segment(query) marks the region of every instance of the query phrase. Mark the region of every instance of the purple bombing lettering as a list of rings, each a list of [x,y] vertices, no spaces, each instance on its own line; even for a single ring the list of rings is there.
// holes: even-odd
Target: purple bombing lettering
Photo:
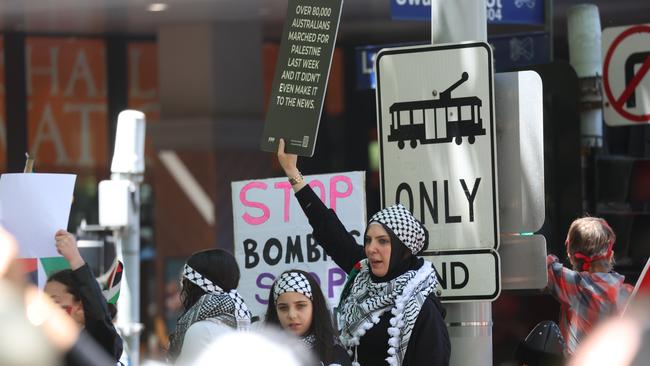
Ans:
[[[256,280],[257,287],[264,291],[260,297],[260,294],[255,294],[256,301],[263,305],[268,305],[268,293],[270,290],[275,279],[275,274],[265,272],[259,275]],[[330,268],[327,275],[328,279],[327,283],[328,285],[327,290],[328,298],[332,298],[334,295],[334,290],[335,288],[344,284],[346,279],[346,274],[341,268],[335,267],[337,268]],[[322,286],[320,278],[316,273],[310,272],[310,273],[318,284]]]

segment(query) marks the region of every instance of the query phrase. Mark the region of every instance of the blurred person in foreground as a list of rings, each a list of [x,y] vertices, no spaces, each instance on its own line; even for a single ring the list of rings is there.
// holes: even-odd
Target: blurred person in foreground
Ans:
[[[637,297],[621,317],[613,317],[603,323],[594,330],[577,349],[574,356],[568,366],[650,366],[650,296]]]
[[[227,365],[248,366],[316,366],[320,364],[302,341],[287,334],[272,328],[266,328],[244,332],[230,332],[215,340],[207,346],[203,350],[190,366],[197,366]]]
[[[29,365],[48,366],[62,365],[73,366],[81,365],[90,366],[112,366],[116,363],[105,355],[97,345],[86,337],[80,336],[80,328],[50,297],[27,283],[20,265],[16,260],[18,243],[0,227],[0,290],[3,295],[0,299],[0,323],[4,324],[0,337],[0,366],[25,366]]]

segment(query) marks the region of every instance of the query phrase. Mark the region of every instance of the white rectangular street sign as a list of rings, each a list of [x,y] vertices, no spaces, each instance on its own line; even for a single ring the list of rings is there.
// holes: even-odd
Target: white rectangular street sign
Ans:
[[[486,301],[494,300],[499,296],[501,288],[500,283],[500,261],[497,252],[492,249],[477,249],[473,250],[437,252],[427,252],[423,253],[435,266],[440,284],[441,291],[439,298],[444,302],[452,302],[475,301],[481,300]]]
[[[497,250],[499,241],[496,160],[494,117],[494,79],[491,47],[485,42],[466,43],[384,49],[377,56],[377,98],[380,159],[381,197],[383,207],[399,202],[408,208],[422,222],[429,232],[429,251],[491,248]]]

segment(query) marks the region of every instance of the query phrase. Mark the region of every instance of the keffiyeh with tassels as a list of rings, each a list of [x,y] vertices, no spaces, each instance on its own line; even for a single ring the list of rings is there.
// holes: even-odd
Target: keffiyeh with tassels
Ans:
[[[410,336],[422,306],[429,294],[434,291],[438,283],[432,264],[427,261],[417,270],[410,270],[390,281],[381,283],[374,283],[371,278],[367,258],[361,262],[361,270],[354,280],[349,296],[341,303],[341,332],[340,339],[350,353],[358,344],[367,331],[380,321],[380,316],[387,311],[391,311],[392,315],[390,320],[387,362],[391,365],[401,365],[405,356]]]
[[[170,337],[169,355],[175,358],[180,352],[185,334],[189,327],[196,322],[207,319],[215,319],[232,328],[237,328],[238,320],[242,320],[250,322],[252,316],[243,299],[236,290],[225,291],[189,266],[185,265],[183,277],[200,287],[206,292],[196,303],[179,318],[174,332]]]

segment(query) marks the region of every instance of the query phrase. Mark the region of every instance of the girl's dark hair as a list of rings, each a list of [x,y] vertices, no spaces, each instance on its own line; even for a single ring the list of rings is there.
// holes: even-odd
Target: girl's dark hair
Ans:
[[[211,249],[193,253],[187,261],[187,264],[202,275],[227,292],[238,287],[240,276],[238,265],[233,255],[224,250],[218,249]],[[185,311],[191,308],[198,300],[202,296],[206,294],[204,290],[187,279],[183,277],[180,297]]]
[[[307,279],[312,290],[312,322],[307,334],[313,334],[316,340],[314,349],[320,360],[326,364],[334,363],[334,343],[336,335],[328,307],[319,285],[310,274],[304,271],[296,269],[291,269],[283,273],[292,272],[303,274]],[[265,320],[267,324],[275,325],[281,327],[277,313],[276,304],[274,300],[274,286],[272,286],[269,295],[268,305]]]
[[[116,305],[111,303],[107,303],[107,305],[110,317],[111,317],[111,320],[115,320],[118,310]]]
[[[76,285],[76,282],[73,276],[73,273],[71,269],[67,269],[56,272],[49,277],[47,281],[48,283],[54,281],[58,282],[62,284],[66,287],[66,291],[72,295],[73,295],[75,301],[80,301],[81,298],[79,290]]]

